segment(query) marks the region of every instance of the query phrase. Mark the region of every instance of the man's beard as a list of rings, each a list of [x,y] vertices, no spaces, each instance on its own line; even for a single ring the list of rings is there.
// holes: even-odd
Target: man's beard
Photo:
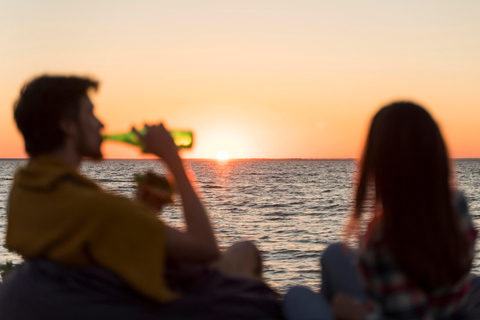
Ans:
[[[89,146],[86,140],[86,136],[83,131],[81,131],[79,136],[79,140],[77,145],[77,149],[79,153],[82,157],[90,158],[94,160],[98,160],[103,159],[103,155],[101,151],[100,146]]]

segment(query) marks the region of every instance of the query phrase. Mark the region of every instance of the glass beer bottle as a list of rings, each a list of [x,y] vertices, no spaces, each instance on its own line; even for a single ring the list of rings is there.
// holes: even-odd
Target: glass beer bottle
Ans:
[[[103,141],[114,141],[121,142],[144,148],[143,144],[137,134],[132,130],[125,133],[103,135]],[[186,131],[174,130],[169,132],[178,148],[191,148],[193,143],[193,133],[190,131]],[[146,134],[146,128],[142,129],[137,131],[141,135]]]

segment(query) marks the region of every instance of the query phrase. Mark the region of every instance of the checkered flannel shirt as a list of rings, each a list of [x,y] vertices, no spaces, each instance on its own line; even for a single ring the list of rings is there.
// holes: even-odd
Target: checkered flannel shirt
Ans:
[[[382,240],[378,229],[373,231],[366,244],[360,248],[359,257],[359,268],[364,280],[367,291],[374,303],[376,316],[371,318],[377,318],[382,314],[381,318],[404,319],[449,319],[454,315],[459,313],[465,305],[469,296],[470,284],[470,275],[467,274],[453,286],[440,288],[429,294],[425,292],[418,286],[407,278],[405,274],[397,266],[393,257],[389,252],[388,248]],[[461,219],[460,223],[470,244],[470,254],[473,259],[474,244],[477,234],[468,211],[468,207],[465,198],[461,193],[457,192],[455,203]]]

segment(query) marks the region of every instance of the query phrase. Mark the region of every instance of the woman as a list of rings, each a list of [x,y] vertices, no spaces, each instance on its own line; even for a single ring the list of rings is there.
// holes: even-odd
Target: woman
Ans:
[[[409,102],[396,102],[381,109],[373,119],[361,160],[353,214],[346,228],[346,236],[356,236],[360,234],[363,211],[371,211],[371,217],[357,253],[338,244],[329,247],[322,258],[322,298],[330,303],[332,314],[338,319],[390,318],[397,319],[448,319],[464,316],[471,292],[471,279],[469,274],[473,257],[474,243],[477,233],[473,227],[463,195],[453,190],[447,150],[437,124],[424,108]],[[305,289],[298,288],[286,295],[285,308],[288,317],[292,318],[292,307],[300,296],[310,296]]]

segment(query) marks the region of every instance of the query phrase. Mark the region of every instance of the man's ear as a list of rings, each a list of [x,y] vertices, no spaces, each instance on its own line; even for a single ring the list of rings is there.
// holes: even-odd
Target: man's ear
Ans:
[[[62,119],[64,120],[60,120],[59,125],[60,128],[64,133],[67,137],[73,137],[77,135],[78,130],[78,126],[76,122],[72,120],[68,119]]]

